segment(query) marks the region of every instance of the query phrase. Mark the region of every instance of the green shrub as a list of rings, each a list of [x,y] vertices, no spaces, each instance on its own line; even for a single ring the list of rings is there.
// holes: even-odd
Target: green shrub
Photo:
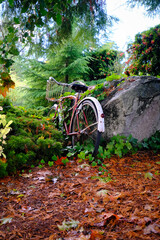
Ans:
[[[35,145],[32,139],[23,135],[15,136],[11,135],[7,142],[6,151],[14,150],[18,152],[22,151],[22,152],[26,153],[28,150],[35,149]]]
[[[50,160],[51,160],[51,156],[54,155],[60,155],[62,148],[62,143],[58,142],[53,139],[46,138],[48,139],[39,138],[37,141],[38,151],[37,156],[38,154],[39,158],[43,158],[46,162]]]
[[[0,160],[0,178],[7,176],[7,174],[8,174],[6,169],[8,164],[4,161],[3,162],[1,158]]]
[[[151,149],[149,150],[159,151],[160,149],[160,131],[157,131],[156,133],[149,138],[148,139],[144,139],[142,143],[142,147],[145,149]]]
[[[135,37],[135,41],[132,43],[128,45],[128,47],[127,51],[129,55],[129,60],[125,63],[129,65],[126,69],[126,73],[137,75],[138,74],[142,74],[144,75],[149,74],[155,76],[159,75],[160,73],[160,47],[159,49],[160,43],[160,24],[148,30],[141,33],[138,33]]]
[[[124,136],[116,135],[117,136],[113,136],[110,141],[107,145],[106,147],[107,151],[109,154],[110,157],[113,153],[114,154],[118,156],[121,157],[126,154],[132,150],[132,146],[128,139]]]
[[[26,110],[22,107],[14,107],[10,104],[8,108],[5,104],[2,114],[6,113],[6,117],[7,121],[11,120],[13,121],[11,125],[12,129],[8,135],[7,134],[6,143],[7,143],[4,147],[4,154],[6,155],[7,163],[1,163],[0,168],[0,173],[2,177],[8,174],[15,173],[18,169],[23,169],[32,165],[37,165],[42,158],[46,161],[51,160],[53,154],[60,155],[63,143],[63,137],[62,133],[55,128],[53,122],[49,121],[48,118],[43,117],[42,110],[34,112],[33,110]]]
[[[117,51],[116,49],[112,49],[112,47],[108,45],[104,45],[98,49],[91,51],[90,54],[91,58],[89,59],[89,63],[88,65],[90,69],[87,77],[85,78],[88,80],[96,80],[105,78],[107,76],[111,75],[113,71],[118,71],[115,68],[118,63],[119,67],[121,65],[120,63],[121,61],[124,57],[124,53],[122,52]]]

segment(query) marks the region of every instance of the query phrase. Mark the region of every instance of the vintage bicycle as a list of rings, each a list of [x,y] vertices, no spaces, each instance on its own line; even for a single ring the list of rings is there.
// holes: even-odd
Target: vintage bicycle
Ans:
[[[97,99],[93,97],[86,97],[81,100],[80,98],[81,94],[88,90],[89,87],[79,81],[75,81],[69,84],[56,81],[53,77],[50,77],[48,81],[47,79],[46,98],[47,100],[58,104],[53,104],[48,114],[48,115],[52,117],[53,122],[58,114],[59,122],[63,122],[66,134],[72,138],[72,145],[74,146],[78,143],[87,145],[92,144],[93,148],[93,152],[92,155],[94,156],[97,154],[100,142],[101,135],[105,130],[104,118],[104,114],[101,105]],[[70,112],[70,122],[66,121],[64,114],[63,105],[66,99],[68,99],[71,101],[71,105],[67,112]],[[66,96],[62,96],[66,88],[74,90],[76,93],[73,95],[70,94]]]

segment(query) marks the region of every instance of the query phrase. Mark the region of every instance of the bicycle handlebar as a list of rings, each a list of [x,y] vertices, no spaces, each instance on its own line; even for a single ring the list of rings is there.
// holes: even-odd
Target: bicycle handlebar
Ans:
[[[56,83],[58,85],[64,86],[73,87],[71,86],[77,83],[78,84],[85,85],[85,84],[79,81],[75,81],[69,84],[68,83],[64,83],[56,81],[53,77],[49,77],[49,80],[46,81],[52,81]]]

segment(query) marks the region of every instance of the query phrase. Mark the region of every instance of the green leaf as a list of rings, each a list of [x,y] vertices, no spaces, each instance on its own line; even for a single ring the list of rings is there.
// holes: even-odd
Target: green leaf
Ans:
[[[60,13],[59,12],[56,16],[56,21],[58,25],[61,25],[62,23],[62,17]]]
[[[21,198],[24,197],[24,194],[21,194],[17,196],[17,198]]]
[[[25,38],[28,37],[28,32],[25,32],[24,35]]]
[[[156,162],[156,164],[160,164],[160,160],[159,162]]]
[[[0,57],[0,64],[4,64],[5,60],[4,58]]]
[[[9,49],[9,53],[14,55],[17,56],[19,55],[19,52],[17,48],[13,46]]]
[[[145,172],[145,176],[146,180],[147,178],[151,180],[152,180],[153,176],[153,174],[149,172],[147,172],[146,174]]]
[[[57,161],[57,156],[55,155],[53,155],[52,158],[53,161]]]
[[[65,164],[69,162],[68,158],[67,157],[66,159],[62,159],[62,163],[65,165],[67,165]]]
[[[13,7],[14,3],[13,5],[14,1],[15,0],[8,0],[10,6]]]
[[[48,161],[48,164],[51,168],[54,164],[54,162],[52,161]]]
[[[94,160],[91,165],[92,165],[92,167],[98,166],[97,165],[97,164]]]
[[[79,221],[76,221],[72,219],[69,221],[65,221],[65,219],[62,223],[62,225],[57,225],[60,231],[61,230],[62,231],[69,230],[69,229],[78,227]]]
[[[88,158],[89,162],[92,162],[94,160],[94,156],[93,158],[92,154],[90,154],[87,156],[85,157]]]
[[[78,158],[79,158],[83,160],[85,160],[86,156],[85,152],[83,151],[82,151],[78,154]]]
[[[43,164],[45,164],[45,161],[42,159],[40,162]]]
[[[67,157],[71,157],[74,156],[75,153],[73,153],[69,152],[67,155]]]
[[[103,171],[103,168],[101,167],[100,166],[98,170],[100,171]]]
[[[14,17],[14,20],[15,24],[19,24],[20,23],[19,18]]]

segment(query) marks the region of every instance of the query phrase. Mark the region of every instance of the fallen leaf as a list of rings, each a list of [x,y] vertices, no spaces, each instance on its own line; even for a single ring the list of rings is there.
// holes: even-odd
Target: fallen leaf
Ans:
[[[144,234],[147,235],[153,233],[160,233],[160,225],[159,225],[155,223],[153,224],[151,224],[144,228]]]
[[[25,178],[29,178],[33,176],[32,175],[31,173],[29,174],[22,174],[21,176]]]
[[[151,181],[153,177],[153,174],[149,172],[147,172],[146,174],[145,172],[145,176],[146,180],[148,177]]]
[[[147,204],[148,205],[145,205],[144,209],[150,211],[152,210],[152,206]]]
[[[108,190],[104,189],[101,190],[96,193],[97,196],[101,197],[106,196],[107,193],[108,195]]]
[[[94,223],[93,226],[98,227],[103,227],[105,226],[112,221],[113,221],[113,223],[114,225],[116,221],[117,222],[120,218],[124,217],[122,215],[118,215],[111,213],[102,213],[99,217],[98,222]]]
[[[104,231],[95,230],[91,230],[91,235],[89,239],[90,240],[99,240],[103,239],[103,237]]]
[[[1,223],[0,225],[6,224],[7,223],[11,223],[11,222],[13,218],[11,217],[7,217],[0,219]]]
[[[78,227],[79,221],[76,221],[72,219],[71,220],[66,222],[65,219],[62,223],[62,225],[57,225],[59,229],[59,230],[64,231],[65,230],[69,230],[69,229]]]

